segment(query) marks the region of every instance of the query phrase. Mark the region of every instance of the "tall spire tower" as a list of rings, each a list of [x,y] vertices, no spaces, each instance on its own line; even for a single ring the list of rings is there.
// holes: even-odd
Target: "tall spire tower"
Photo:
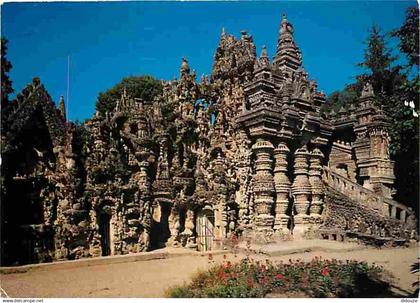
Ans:
[[[293,34],[294,30],[292,24],[288,22],[285,14],[283,14],[280,28],[276,54],[273,60],[273,64],[279,68],[284,71],[297,71],[302,64],[301,51],[297,46],[294,40]]]
[[[63,96],[60,96],[59,102],[58,109],[64,121],[67,121],[66,108],[64,98]]]

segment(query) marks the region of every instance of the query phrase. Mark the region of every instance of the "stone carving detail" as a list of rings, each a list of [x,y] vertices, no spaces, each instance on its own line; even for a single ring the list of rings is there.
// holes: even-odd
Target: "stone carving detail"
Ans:
[[[186,58],[182,58],[178,79],[162,82],[163,92],[151,101],[132,97],[123,89],[114,109],[105,113],[97,113],[80,126],[66,121],[65,99],[60,98],[58,109],[37,77],[2,110],[1,132],[2,174],[1,198],[4,208],[2,255],[2,264],[9,265],[141,252],[166,246],[182,246],[192,249],[223,248],[225,240],[235,235],[240,238],[251,237],[253,241],[270,240],[273,234],[301,237],[309,229],[339,230],[343,234],[354,234],[355,224],[366,227],[356,229],[379,237],[415,237],[415,217],[412,210],[392,199],[394,178],[389,152],[388,119],[379,107],[371,85],[366,83],[357,109],[342,110],[329,117],[321,116],[321,107],[325,102],[325,95],[303,69],[301,53],[294,39],[292,24],[283,15],[275,56],[271,62],[264,46],[258,59],[252,36],[243,31],[239,39],[222,31],[219,44],[215,52],[212,74],[197,81],[195,71],[191,69]],[[336,202],[328,196],[333,190],[340,198]],[[342,198],[351,202],[340,204]]]

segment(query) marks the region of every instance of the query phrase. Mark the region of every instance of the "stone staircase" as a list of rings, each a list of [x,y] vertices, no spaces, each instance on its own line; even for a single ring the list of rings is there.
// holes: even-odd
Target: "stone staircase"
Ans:
[[[408,209],[408,207],[403,204],[389,198],[384,197],[368,189],[333,171],[326,167],[324,169],[323,180],[326,185],[350,198],[359,202],[373,209],[381,211],[386,216],[399,220],[404,223],[406,222],[406,218],[414,212]]]
[[[343,240],[347,237],[353,237],[368,243],[383,244],[387,242],[400,243],[406,242],[412,236],[416,226],[415,220],[412,215],[413,211],[406,206],[396,201],[377,194],[376,193],[325,167],[322,176],[323,181],[326,186],[326,209],[324,226],[320,230],[324,238],[336,240]]]

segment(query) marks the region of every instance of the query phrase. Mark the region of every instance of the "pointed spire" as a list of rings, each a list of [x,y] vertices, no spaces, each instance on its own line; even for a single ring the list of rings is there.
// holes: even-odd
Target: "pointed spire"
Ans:
[[[180,67],[180,72],[181,78],[184,76],[189,74],[190,72],[190,70],[187,59],[184,56],[182,59],[181,69]]]
[[[374,97],[376,97],[375,96],[372,84],[368,81],[364,86],[361,94],[361,98]]]
[[[64,97],[62,96],[60,96],[59,102],[58,109],[63,119],[63,120],[67,121],[66,118],[66,113]]]
[[[128,95],[127,90],[125,85],[121,94],[120,100],[117,100],[116,106],[115,109],[117,111],[119,111],[123,109],[127,106]]]
[[[343,106],[341,106],[338,112],[339,115],[343,115],[347,113],[347,111],[345,107]]]
[[[261,56],[259,57],[264,58],[268,58],[267,50],[265,45],[263,45],[262,47]]]
[[[218,47],[223,49],[225,47],[228,40],[228,38],[226,34],[225,29],[226,28],[222,27],[221,35],[219,41],[219,45]]]
[[[293,26],[287,19],[286,15],[283,13],[279,33],[276,54],[274,58],[273,63],[281,69],[287,69],[292,71],[296,71],[300,67],[302,66],[301,53],[294,40],[293,34],[294,32]]]
[[[270,64],[270,62],[267,52],[266,46],[264,45],[263,44],[262,49],[259,61],[262,66],[266,66]]]

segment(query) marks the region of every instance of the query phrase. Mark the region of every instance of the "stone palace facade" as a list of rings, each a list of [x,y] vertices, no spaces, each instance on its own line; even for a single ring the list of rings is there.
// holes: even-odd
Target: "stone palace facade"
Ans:
[[[3,110],[2,133],[2,265],[10,265],[133,253],[169,246],[179,246],[204,251],[223,247],[232,236],[261,243],[313,237],[341,240],[353,238],[366,243],[403,243],[415,236],[416,220],[412,210],[393,200],[394,164],[389,155],[388,118],[379,106],[371,85],[366,82],[358,107],[324,115],[321,109],[327,99],[302,67],[301,52],[294,40],[292,24],[283,15],[275,55],[271,60],[264,46],[258,58],[252,36],[243,31],[239,39],[222,32],[215,54],[211,76],[197,80],[186,59],[182,60],[179,79],[163,82],[163,93],[152,101],[133,98],[124,91],[114,110],[103,115],[98,112],[81,126],[66,122],[64,100],[56,107],[37,77]]]

